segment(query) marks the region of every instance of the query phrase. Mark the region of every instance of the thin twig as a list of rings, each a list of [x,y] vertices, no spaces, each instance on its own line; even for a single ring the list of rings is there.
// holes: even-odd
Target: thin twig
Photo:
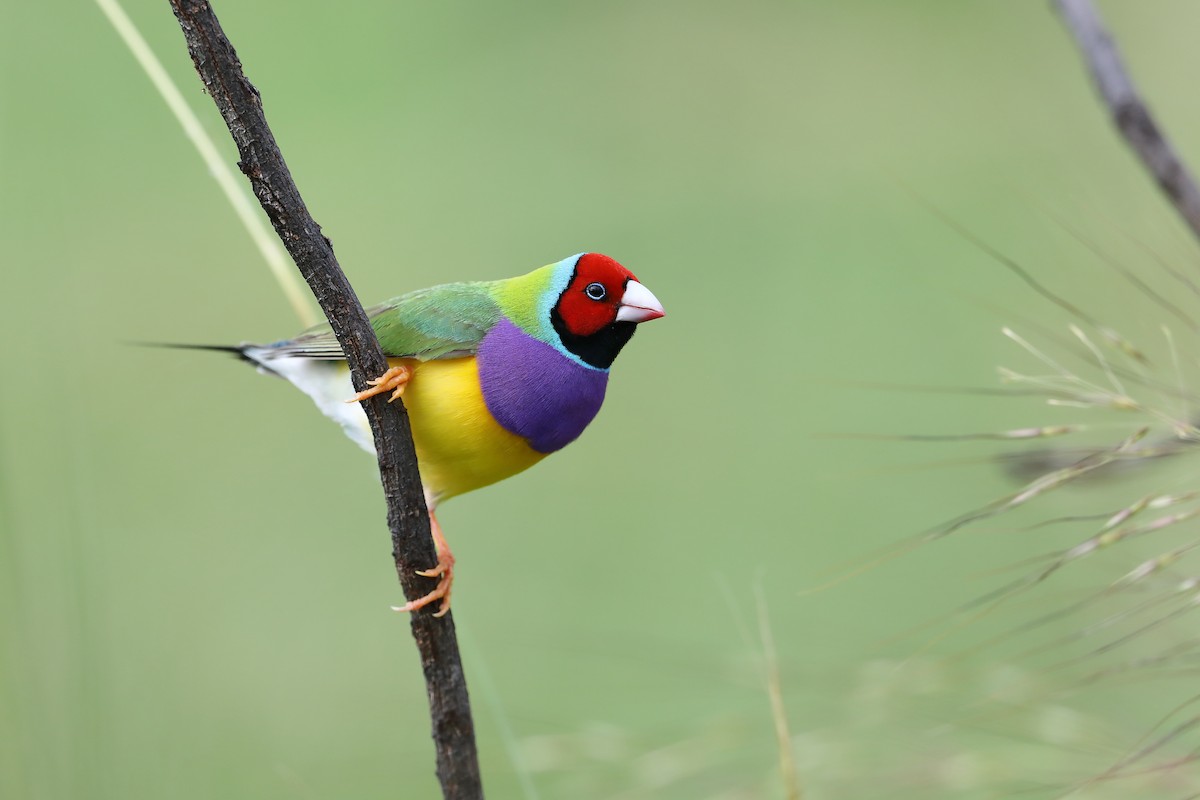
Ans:
[[[1116,126],[1196,236],[1200,240],[1200,192],[1192,175],[1154,119],[1125,68],[1117,48],[1091,0],[1051,0],[1073,36],[1089,68],[1097,89],[1108,108]]]
[[[758,609],[759,631],[763,650],[766,684],[775,730],[780,772],[784,790],[787,800],[801,800],[802,794],[784,702],[779,664],[769,620],[765,596],[760,583],[754,587]]]
[[[335,257],[331,245],[309,213],[295,185],[264,116],[259,92],[244,76],[239,59],[206,0],[170,0],[198,73],[224,118],[241,156],[240,168],[250,180],[253,191],[325,313],[346,356],[355,389],[364,390],[368,379],[382,374],[389,367],[363,309]],[[452,617],[437,619],[427,610],[411,614],[411,626],[420,654],[426,680],[437,760],[437,773],[446,799],[482,798],[482,790],[467,692]],[[406,597],[413,600],[432,589],[432,580],[415,575],[415,569],[432,567],[436,562],[408,419],[399,402],[392,407],[379,396],[363,404],[374,435],[397,571]]]

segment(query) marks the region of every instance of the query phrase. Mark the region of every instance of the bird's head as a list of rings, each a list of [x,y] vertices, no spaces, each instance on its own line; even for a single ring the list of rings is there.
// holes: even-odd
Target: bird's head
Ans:
[[[564,348],[591,366],[607,369],[640,323],[663,317],[665,313],[660,302],[630,271],[610,257],[596,253],[585,253],[563,261],[558,265],[564,270],[571,268],[570,276],[550,312],[551,323]]]

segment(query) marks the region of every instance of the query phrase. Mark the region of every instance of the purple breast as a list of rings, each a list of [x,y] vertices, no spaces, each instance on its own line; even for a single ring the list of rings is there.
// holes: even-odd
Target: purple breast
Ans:
[[[526,334],[506,319],[502,319],[481,342],[477,357],[483,396],[489,411],[503,428],[526,439],[535,451],[549,453],[560,449],[578,437],[599,411],[604,398],[608,373],[583,366],[565,356],[553,347]]]

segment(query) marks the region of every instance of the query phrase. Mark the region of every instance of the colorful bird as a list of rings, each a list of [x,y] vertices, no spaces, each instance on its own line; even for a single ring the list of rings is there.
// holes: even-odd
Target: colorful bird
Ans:
[[[266,345],[243,345],[233,350],[266,372],[283,377],[304,392],[360,446],[374,453],[373,438],[358,400],[391,391],[390,401],[403,395],[410,420],[438,561],[436,568],[418,573],[439,579],[436,589],[396,610],[413,611],[440,599],[439,617],[449,610],[455,560],[434,515],[440,502],[517,474],[576,439],[596,415],[604,398],[610,366],[639,323],[665,316],[661,303],[629,271],[608,256],[584,252],[521,276],[497,281],[448,284],[411,292],[367,311],[391,368],[371,383],[372,388],[354,396],[342,350],[327,325],[314,328],[293,339]]]

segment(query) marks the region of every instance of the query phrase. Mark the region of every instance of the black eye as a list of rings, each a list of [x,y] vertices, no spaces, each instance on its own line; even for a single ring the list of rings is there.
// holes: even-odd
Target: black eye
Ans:
[[[588,285],[584,291],[589,298],[596,301],[603,300],[607,294],[606,289],[601,283],[595,282]]]

